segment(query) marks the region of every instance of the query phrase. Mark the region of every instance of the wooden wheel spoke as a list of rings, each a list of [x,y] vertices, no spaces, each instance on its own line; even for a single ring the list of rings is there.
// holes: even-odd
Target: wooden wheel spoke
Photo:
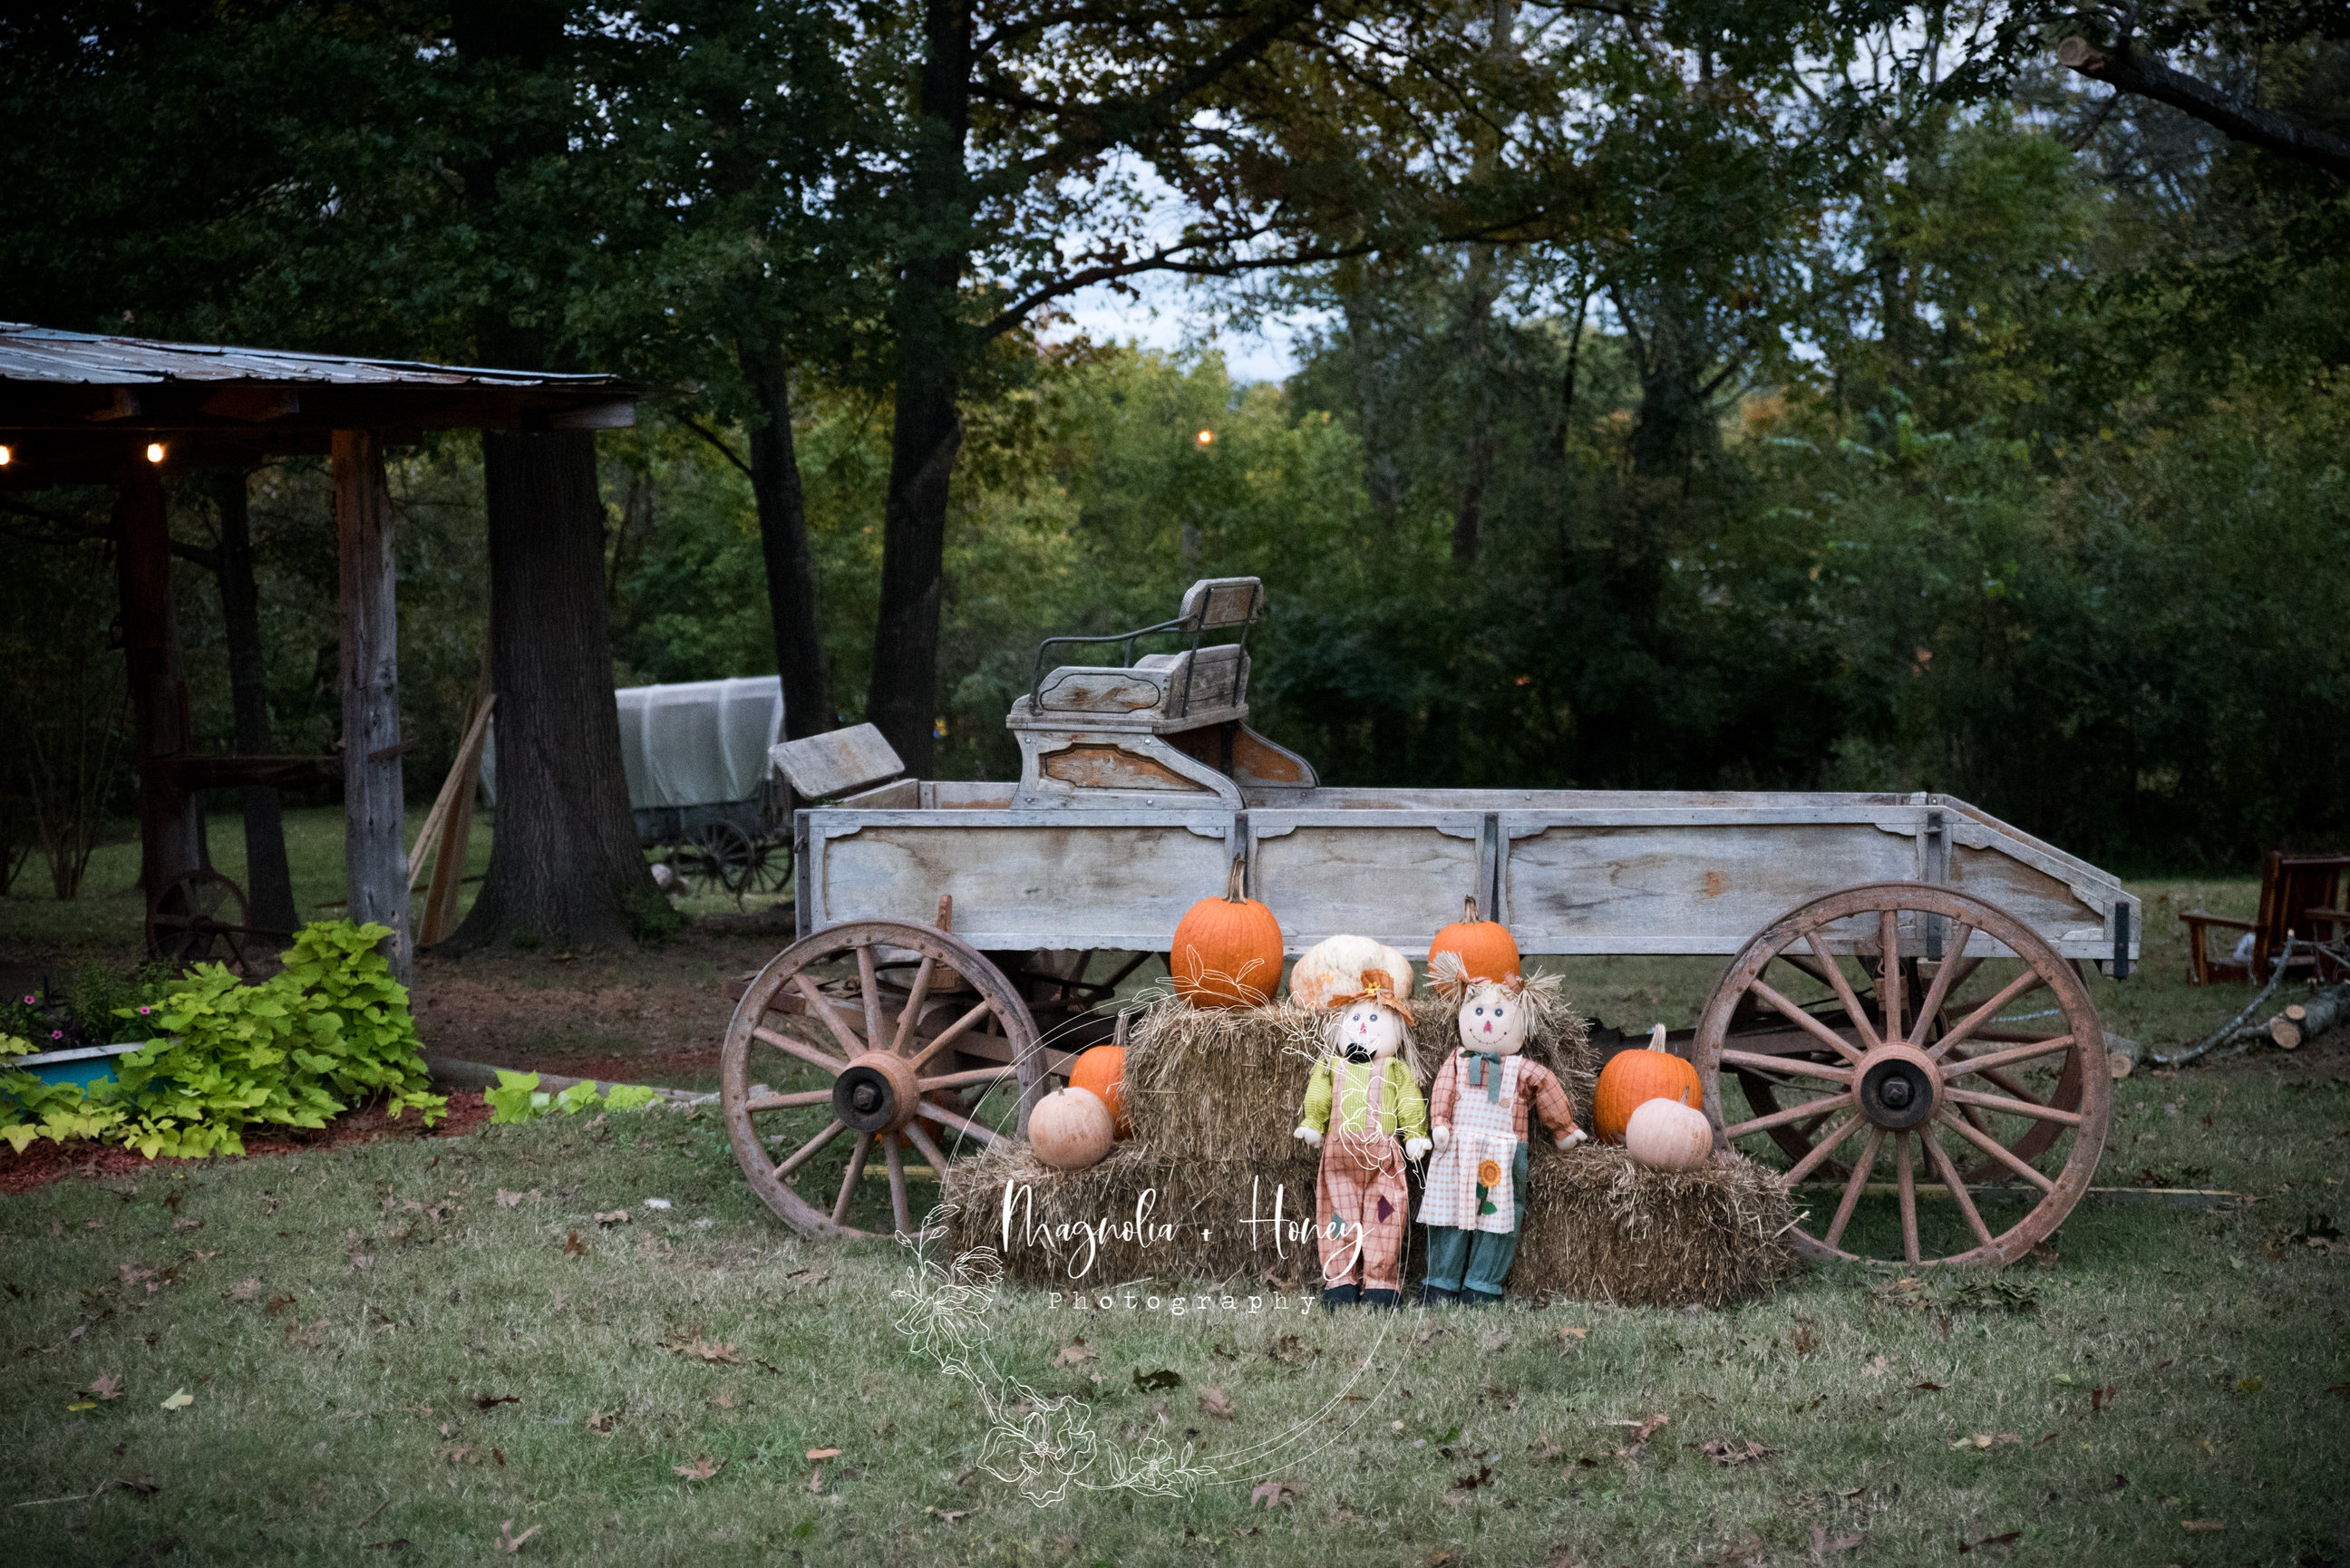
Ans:
[[[1804,932],[1805,940],[1845,1009],[1848,1019],[1864,1042],[1866,1048],[1875,1049],[1881,1042],[1869,1022],[1867,1011],[1860,1002],[1834,956],[1829,950],[1814,926]],[[1857,1057],[1849,1046],[1839,1044],[1839,1051],[1856,1061]]]
[[[2035,970],[2028,969],[2006,984],[1991,999],[1983,1003],[1941,1037],[1928,1052],[1929,1056],[1939,1058],[1990,1020],[2017,998],[2048,983],[2046,977]]]
[[[1000,1065],[962,1071],[918,1079],[918,1086],[924,1091],[960,1087],[976,1085],[996,1083],[1017,1074],[1017,1065]]]
[[[1822,1238],[1824,1244],[1832,1249],[1837,1246],[1862,1194],[1886,1135],[1884,1127],[1871,1126],[1861,1153],[1854,1168],[1829,1227]]]
[[[1820,1078],[1841,1084],[1850,1084],[1854,1075],[1850,1067],[1816,1063],[1799,1057],[1786,1057],[1726,1049],[1720,1053],[1720,1061],[1725,1065],[1768,1073],[1783,1073]]]
[[[837,1076],[847,1068],[847,1064],[795,1038],[761,1025],[753,1027],[750,1033],[752,1036],[808,1064],[821,1068]]]
[[[899,1234],[910,1234],[912,1231],[901,1138],[893,1134],[883,1137],[894,1224]]]
[[[943,1184],[948,1160],[945,1153],[922,1127],[918,1120],[907,1124],[901,1133],[931,1167],[940,1180]]]
[[[1858,1063],[1863,1054],[1807,1012],[1758,978],[1751,983],[1750,990],[1766,1003],[1827,1044],[1847,1061]],[[1856,1026],[1866,1036],[1874,1040],[1865,1021]]]
[[[845,1123],[834,1120],[797,1150],[775,1167],[774,1174],[778,1180],[785,1179],[834,1141],[847,1127]]]
[[[782,1109],[802,1107],[832,1103],[832,1090],[825,1089],[765,1095],[745,1100],[743,1109],[754,1114]]]
[[[1828,968],[1825,968],[1814,960],[1789,950],[1782,950],[1773,956],[1779,961],[1784,962],[1801,972],[1823,984],[1833,985]]]
[[[2012,1049],[1970,1058],[1961,1054],[1939,1068],[1945,1079],[1972,1073],[1989,1074],[1999,1069],[2071,1048],[2075,1037],[2068,1033]]]
[[[1951,991],[1960,968],[1957,959],[1963,952],[1977,928],[1963,919],[1957,920],[1954,942],[1943,950],[1951,956],[1938,965],[1936,974],[1919,1004],[1917,1025],[1909,1036],[1913,1041],[1923,1036]]]
[[[1880,1037],[1887,1042],[1907,1039],[1902,1019],[1903,984],[1898,933],[1899,915],[1898,908],[1887,908],[1879,912],[1880,962],[1877,987],[1883,1009],[1884,1022]]]
[[[1723,1135],[1730,1139],[1783,1125],[1818,1116],[1823,1114],[1855,1103],[1855,1095],[1846,1093],[1810,1102],[1727,1127]]]
[[[1943,1092],[1946,1098],[1959,1105],[1974,1106],[1987,1110],[2074,1127],[2081,1126],[2083,1117],[2078,1114],[2037,1102],[2030,1102],[1967,1090],[1952,1088],[1946,1085]]]
[[[1947,1154],[1928,1129],[1921,1129],[1920,1137],[1938,1178],[1950,1193],[1970,1230],[1981,1246],[1987,1249],[1992,1245],[1993,1239],[1967,1189],[1964,1180]]]
[[[998,1134],[982,1124],[925,1100],[918,1108],[918,1115],[959,1131],[978,1140],[983,1147],[992,1147],[998,1139]]]
[[[920,962],[905,1004],[899,1013],[897,1029],[890,1048],[893,1054],[903,1056],[925,1002],[936,966],[936,960],[926,953]]]
[[[1976,1128],[1946,1109],[1941,1115],[1944,1120],[1968,1140],[2017,1174],[2022,1176],[2044,1192],[2054,1192],[2056,1184],[1992,1137]]]
[[[838,1004],[822,992],[806,972],[793,975],[793,983],[809,1007],[812,1013],[822,1021],[848,1058],[852,1059],[863,1053],[865,1045],[838,1016]]]
[[[1862,1115],[1856,1109],[1817,1142],[1810,1152],[1791,1168],[1783,1179],[1790,1187],[1801,1181],[1821,1164],[1825,1162],[1862,1121]]]
[[[991,1000],[983,999],[927,1044],[910,1060],[910,1066],[917,1072],[983,1018],[992,1013],[994,1004]]]
[[[875,1135],[869,1132],[860,1132],[850,1157],[838,1193],[831,1211],[831,1220],[836,1225],[844,1224],[875,1140]]]
[[[1905,1262],[1914,1266],[1921,1262],[1917,1214],[1917,1205],[1911,1130],[1904,1129],[1896,1135],[1897,1178]]]
[[[860,993],[865,1021],[864,1038],[869,1048],[878,1048],[882,1036],[882,1022],[879,990],[873,947],[869,942],[859,945],[856,950]]]

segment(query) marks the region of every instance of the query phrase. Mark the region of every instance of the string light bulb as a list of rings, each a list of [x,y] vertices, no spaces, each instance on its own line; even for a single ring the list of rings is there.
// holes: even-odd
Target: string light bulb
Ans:
[[[5,445],[0,445],[0,467],[5,467],[13,462],[13,449]]]
[[[1211,429],[1202,429],[1196,434],[1196,443],[1202,448],[1211,445],[1216,438]]]
[[[163,462],[165,455],[165,447],[161,443],[150,443],[145,450],[145,457],[151,463],[159,465]]]

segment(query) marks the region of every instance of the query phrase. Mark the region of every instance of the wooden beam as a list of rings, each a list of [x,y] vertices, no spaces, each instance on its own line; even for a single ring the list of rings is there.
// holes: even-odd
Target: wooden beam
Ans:
[[[379,431],[338,429],[332,439],[333,489],[340,566],[339,607],[346,802],[346,872],[348,917],[357,923],[376,922],[392,929],[387,953],[403,983],[411,973],[398,691],[393,527]]]
[[[160,474],[136,442],[126,443],[117,461],[118,578],[137,760],[140,775],[141,885],[149,898],[181,874],[199,867],[203,858],[195,795],[178,772],[161,760],[187,752],[191,737],[186,690],[172,610],[168,521]]]

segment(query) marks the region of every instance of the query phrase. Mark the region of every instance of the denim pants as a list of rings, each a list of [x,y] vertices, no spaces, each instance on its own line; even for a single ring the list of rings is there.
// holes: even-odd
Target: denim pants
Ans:
[[[1501,1295],[1518,1247],[1526,1198],[1529,1155],[1527,1143],[1521,1140],[1513,1158],[1512,1189],[1515,1197],[1512,1229],[1506,1232],[1474,1231],[1450,1226],[1427,1226],[1427,1265],[1424,1288],[1449,1291],[1466,1289],[1492,1295]]]

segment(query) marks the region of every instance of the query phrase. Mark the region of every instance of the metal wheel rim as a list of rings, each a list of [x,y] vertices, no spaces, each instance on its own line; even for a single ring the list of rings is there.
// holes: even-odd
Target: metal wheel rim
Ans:
[[[1965,1191],[1967,1177],[1936,1140],[1958,1106],[1938,1101],[1922,1136],[1884,1133],[1849,1096],[1834,1105],[1830,1123],[1856,1116],[1854,1128],[1836,1136],[1829,1151],[1858,1133],[1865,1146],[1832,1221],[1821,1230],[1839,1240],[1880,1154],[1906,1148],[1914,1188],[1958,1183],[1957,1205],[1977,1239],[1974,1247],[1941,1258],[1927,1259],[1918,1251],[1915,1196],[1903,1201],[1904,1265],[2003,1264],[2023,1255],[2054,1231],[2088,1187],[2100,1157],[2110,1116],[2111,1083],[2096,1011],[2078,973],[2035,932],[1996,906],[1966,893],[1922,883],[1893,882],[1854,887],[1805,903],[1764,929],[1732,959],[1709,1002],[1696,1033],[1693,1053],[1718,1149],[1731,1147],[1721,1106],[1721,1075],[1745,1064],[1723,1062],[1729,1023],[1739,1002],[1774,959],[1818,929],[1862,914],[1939,916],[2007,947],[2037,981],[1990,1012],[1994,1016],[2022,996],[2044,988],[2054,995],[2067,1029],[2065,1079],[2077,1072],[2080,1103],[2072,1112],[2042,1101],[2041,1110],[2078,1119],[2066,1125],[2075,1133],[2064,1164],[2019,1221],[1991,1234]],[[1923,1038],[1926,1050],[1942,1057],[1966,1043],[1944,1044],[1960,1026],[1939,1027],[1937,1009],[1918,1013],[1904,1038]],[[1814,1260],[1867,1261],[1800,1223],[1789,1234],[1799,1251]],[[1824,1077],[1804,1108],[1838,1102],[1831,1079]],[[1958,961],[1964,948],[1946,948],[1945,968]],[[1951,1067],[1967,1058],[1950,1054],[1941,1064]],[[1846,1062],[1856,1082],[1863,1071],[1858,1063]],[[1948,1076],[1969,1081],[1979,1075],[1966,1070]],[[1869,1010],[1882,1023],[1882,1003]],[[1970,1083],[1954,1085],[1979,1094]]]
[[[856,1239],[873,1234],[834,1217],[850,1205],[838,1198],[829,1212],[795,1190],[784,1167],[795,1154],[812,1164],[814,1153],[854,1132],[837,1112],[807,1140],[781,1158],[770,1153],[757,1128],[750,1073],[754,1042],[761,1040],[775,1002],[814,965],[847,954],[859,957],[859,1000],[878,968],[872,957],[881,948],[910,950],[932,961],[934,973],[960,975],[969,991],[940,986],[941,994],[975,995],[1004,1035],[1015,1062],[997,1080],[1018,1085],[1021,1129],[1045,1072],[1035,1024],[1015,990],[993,963],[958,937],[926,925],[884,919],[847,922],[806,937],[776,955],[747,988],[728,1026],[721,1059],[721,1107],[736,1159],[754,1189],[785,1223],[806,1234]],[[878,1152],[889,1160],[894,1217],[901,1232],[920,1222],[907,1200],[902,1164],[910,1147],[920,1148],[909,1133],[859,1134],[842,1188],[852,1196],[865,1164]],[[882,1017],[880,1033],[867,1044],[910,1057],[931,1049],[902,1028],[902,1012]],[[970,1141],[962,1131],[949,1127],[930,1110],[918,1110],[912,1125],[950,1159]],[[857,1055],[837,1038],[828,1040],[824,1054],[837,1058],[835,1080],[850,1068]],[[863,1042],[867,1030],[842,1018],[841,1026]],[[902,1049],[895,1043],[899,1033],[909,1034]]]

